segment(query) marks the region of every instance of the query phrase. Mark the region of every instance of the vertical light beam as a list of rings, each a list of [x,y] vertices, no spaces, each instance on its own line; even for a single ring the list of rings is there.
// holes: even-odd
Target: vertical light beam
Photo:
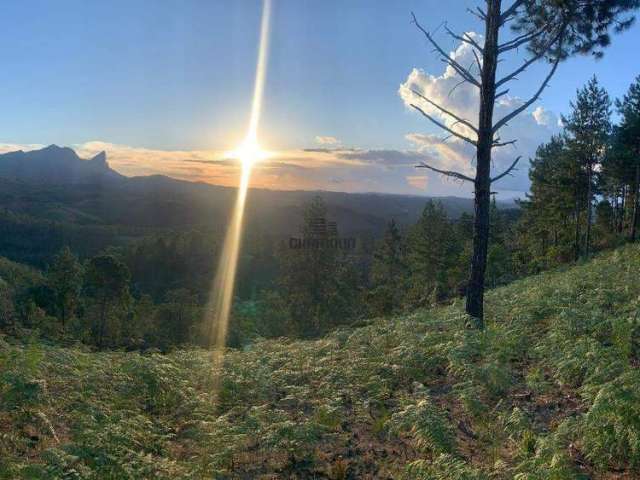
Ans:
[[[253,143],[257,143],[257,131],[260,118],[266,72],[266,68],[269,44],[269,30],[270,20],[271,0],[264,0],[261,24],[258,57],[250,120],[247,135],[247,139]]]
[[[220,256],[218,267],[209,298],[209,303],[206,310],[207,314],[206,323],[209,328],[210,344],[213,348],[213,358],[214,376],[218,373],[223,360],[236,276],[238,257],[241,244],[243,219],[247,193],[253,162],[259,159],[261,154],[257,139],[257,134],[261,111],[268,52],[269,28],[271,4],[271,0],[264,0],[260,31],[260,36],[255,81],[249,124],[245,140],[234,155],[241,161],[242,171],[236,200]],[[217,389],[217,376],[214,380]]]

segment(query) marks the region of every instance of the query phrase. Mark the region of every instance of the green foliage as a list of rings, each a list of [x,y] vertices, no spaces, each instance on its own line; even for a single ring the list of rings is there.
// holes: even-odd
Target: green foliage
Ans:
[[[72,318],[75,314],[75,310],[79,302],[82,285],[82,267],[77,258],[68,247],[65,247],[54,257],[53,262],[47,273],[48,286],[53,293],[56,309],[64,328],[68,319]]]
[[[578,54],[592,54],[598,58],[603,55],[603,49],[609,45],[611,40],[611,31],[618,33],[628,29],[634,22],[633,12],[640,4],[639,0],[603,0],[595,2],[582,2],[578,0],[536,0],[523,2],[524,8],[516,12],[516,18],[512,28],[515,32],[532,34],[539,31],[527,45],[530,52],[544,54],[552,42],[558,41],[557,32],[563,29],[563,35],[553,50],[562,58]]]
[[[46,387],[46,383],[38,378],[39,368],[43,357],[43,353],[36,345],[32,344],[26,347],[22,355],[15,351],[5,350],[0,351],[0,363],[7,366],[1,371],[0,380],[0,398],[6,409],[18,409],[26,405],[30,405],[38,402],[41,398]]]
[[[584,448],[586,456],[601,470],[605,471],[611,468],[622,468],[628,466],[637,471],[640,467],[640,373],[636,370],[625,372],[600,387],[592,400],[592,404],[584,419]]]
[[[306,205],[303,224],[301,228],[302,239],[307,243],[299,248],[291,248],[291,245],[282,245],[279,254],[281,269],[279,277],[278,304],[286,310],[286,318],[292,322],[291,326],[298,335],[307,336],[315,336],[357,317],[360,311],[361,299],[358,277],[351,259],[346,251],[328,246],[329,241],[338,240],[338,233],[330,228],[326,207],[321,197],[317,196]]]
[[[637,79],[622,99],[618,99],[615,104],[621,119],[618,125],[611,124],[611,102],[607,93],[593,77],[578,93],[570,115],[562,118],[565,128],[562,134],[539,147],[530,167],[531,191],[526,201],[522,202],[523,212],[518,228],[516,256],[523,272],[535,272],[588,255],[591,251],[619,246],[627,239],[635,240],[639,228],[640,208],[640,145],[638,141],[640,129],[640,87]],[[594,207],[593,203],[598,194],[602,197]]]
[[[428,398],[424,398],[406,405],[403,409],[392,415],[386,425],[392,433],[407,435],[418,450],[435,456],[442,453],[453,453],[455,449],[455,442],[452,429],[446,417],[438,407]]]
[[[461,459],[449,454],[441,454],[432,461],[418,460],[413,462],[408,465],[406,471],[406,478],[416,480],[484,480],[490,478]]]
[[[119,330],[125,319],[123,314],[129,300],[129,272],[125,264],[113,255],[100,255],[91,259],[86,269],[85,280],[87,289],[91,302],[92,319],[90,323],[91,335],[98,347],[102,347],[109,343],[114,343],[113,338],[120,334]]]
[[[211,353],[200,349],[176,349],[167,354],[106,351],[90,353],[78,347],[65,348],[37,343],[0,343],[0,478],[236,478],[388,475],[393,478],[427,478],[556,480],[605,477],[615,472],[637,477],[640,404],[640,378],[636,370],[638,359],[640,285],[635,280],[640,264],[640,249],[630,245],[570,269],[527,278],[488,292],[487,327],[482,333],[464,329],[465,317],[459,304],[364,322],[358,327],[342,327],[317,340],[255,339],[225,354],[224,364],[212,369]],[[171,305],[179,305],[177,293],[166,300]]]
[[[409,280],[408,303],[412,306],[421,306],[433,304],[448,296],[455,288],[461,279],[451,275],[455,268],[461,249],[454,226],[447,216],[441,203],[430,200],[426,205],[422,215],[418,222],[410,231],[408,237],[407,254],[410,273]]]
[[[371,277],[372,287],[369,293],[368,303],[372,314],[388,314],[399,309],[403,302],[403,298],[405,294],[407,277],[404,240],[395,221],[391,220],[383,237],[374,253],[371,271]]]

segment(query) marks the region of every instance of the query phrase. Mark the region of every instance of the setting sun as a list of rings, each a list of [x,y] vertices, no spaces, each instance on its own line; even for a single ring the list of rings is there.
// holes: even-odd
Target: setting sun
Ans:
[[[269,152],[262,150],[260,146],[256,140],[251,138],[246,138],[239,147],[228,154],[230,158],[239,159],[245,167],[251,167],[257,162],[265,159],[269,157]]]

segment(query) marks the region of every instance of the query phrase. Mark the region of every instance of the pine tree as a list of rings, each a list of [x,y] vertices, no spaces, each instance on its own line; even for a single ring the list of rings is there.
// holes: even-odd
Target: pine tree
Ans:
[[[616,107],[621,117],[617,138],[620,151],[620,157],[622,161],[621,172],[632,193],[631,225],[629,237],[632,242],[636,240],[640,211],[640,76],[638,76],[622,99],[616,101]]]
[[[518,225],[518,238],[520,262],[524,267],[525,273],[535,272],[549,267],[559,262],[565,262],[576,256],[579,246],[576,240],[575,232],[579,231],[583,193],[582,188],[584,181],[583,176],[567,147],[565,139],[560,136],[553,136],[549,142],[538,147],[535,157],[530,161],[529,177],[531,182],[530,190],[525,201],[519,202],[523,213]]]
[[[56,309],[63,327],[65,327],[68,319],[74,316],[80,296],[82,284],[82,267],[77,258],[68,247],[64,247],[54,258],[52,264],[48,270],[47,277],[49,287],[53,293]]]
[[[402,298],[405,294],[406,271],[403,240],[396,222],[392,219],[389,223],[384,236],[374,254],[371,272],[371,279],[373,287],[371,292],[372,302],[376,307],[372,310],[376,313],[387,314],[399,308],[402,302]]]
[[[460,79],[460,83],[467,83],[478,89],[478,119],[476,124],[412,89],[416,99],[411,106],[450,135],[471,145],[475,150],[475,173],[473,177],[458,172],[439,169],[425,163],[420,166],[463,181],[472,182],[474,189],[474,224],[473,249],[465,309],[479,329],[484,328],[483,315],[485,276],[489,238],[490,221],[489,217],[491,186],[510,172],[518,162],[519,156],[504,172],[491,176],[492,150],[514,142],[502,141],[499,136],[500,129],[536,102],[556,71],[560,62],[572,55],[590,53],[601,57],[603,49],[610,43],[610,31],[619,32],[629,28],[633,21],[630,11],[640,6],[640,0],[602,0],[585,2],[578,0],[516,0],[503,7],[503,0],[486,0],[484,10],[479,7],[471,12],[484,23],[484,44],[480,45],[475,39],[466,34],[456,34],[445,26],[445,30],[455,39],[464,43],[473,49],[476,61],[472,66],[462,65],[437,42],[432,34],[419,24],[414,14],[414,22],[440,57]],[[494,121],[494,108],[499,97],[508,93],[507,84],[515,79],[533,63],[548,60],[551,66],[548,73],[532,96],[504,117]],[[501,77],[497,75],[499,63],[510,53],[522,51],[528,56],[520,66]],[[500,38],[509,24],[517,36],[506,40]],[[434,113],[447,119],[443,122],[433,117]]]
[[[129,285],[130,273],[125,264],[112,255],[99,255],[90,260],[86,269],[85,280],[88,293],[93,301],[96,312],[95,319],[91,325],[92,334],[97,347],[104,347],[108,340],[113,340],[119,332],[119,324],[125,320],[126,307],[130,298],[129,293]]]
[[[430,200],[426,205],[420,218],[409,232],[407,249],[408,265],[410,276],[409,298],[411,303],[415,305],[425,305],[441,300],[453,293],[455,287],[454,280],[450,274],[456,264],[461,248],[454,226],[448,217],[441,203]]]
[[[568,145],[575,157],[580,169],[584,174],[586,185],[585,206],[586,216],[585,227],[584,254],[588,257],[590,253],[593,201],[597,192],[597,172],[606,154],[611,127],[611,101],[605,89],[600,86],[595,76],[587,83],[587,85],[578,91],[576,100],[571,104],[572,111],[568,117],[562,116],[568,138]]]
[[[512,275],[512,256],[507,245],[507,240],[510,234],[507,221],[502,212],[498,209],[495,197],[494,195],[491,205],[490,214],[490,243],[487,258],[487,279],[490,287],[494,287],[501,283],[504,283]]]
[[[337,226],[330,224],[327,217],[327,209],[321,197],[317,196],[305,207],[304,220],[301,230],[302,236],[300,245],[296,242],[279,251],[281,270],[279,276],[280,296],[288,311],[286,317],[291,318],[297,329],[296,333],[306,336],[316,336],[329,328],[348,322],[359,309],[359,295],[358,280],[347,252],[342,251],[333,241],[338,239]]]

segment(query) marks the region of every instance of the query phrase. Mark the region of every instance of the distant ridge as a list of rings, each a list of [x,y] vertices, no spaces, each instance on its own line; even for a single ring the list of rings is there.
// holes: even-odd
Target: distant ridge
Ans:
[[[40,150],[12,152],[0,155],[0,218],[4,211],[7,232],[17,228],[25,222],[46,226],[55,221],[84,228],[89,225],[121,227],[138,231],[142,229],[183,229],[198,228],[224,230],[235,201],[236,188],[176,179],[162,175],[127,177],[110,168],[105,151],[84,160],[71,148],[51,145]],[[336,224],[341,235],[377,237],[383,233],[389,220],[393,218],[400,226],[409,226],[417,221],[429,199],[441,202],[450,218],[455,219],[466,213],[473,214],[473,199],[457,197],[431,197],[378,193],[352,193],[325,191],[287,190],[283,191],[252,188],[248,196],[245,217],[248,229],[254,228],[278,239],[299,234],[299,226],[303,223],[305,206],[316,196],[322,197],[327,207],[328,218]],[[514,208],[513,203],[497,201],[500,208]]]
[[[66,147],[60,147],[56,145],[51,145],[42,149],[25,152],[21,150],[0,155],[0,177],[33,184],[46,184],[50,185],[110,183],[126,178],[109,167],[104,150],[88,160],[80,158],[73,149]]]

